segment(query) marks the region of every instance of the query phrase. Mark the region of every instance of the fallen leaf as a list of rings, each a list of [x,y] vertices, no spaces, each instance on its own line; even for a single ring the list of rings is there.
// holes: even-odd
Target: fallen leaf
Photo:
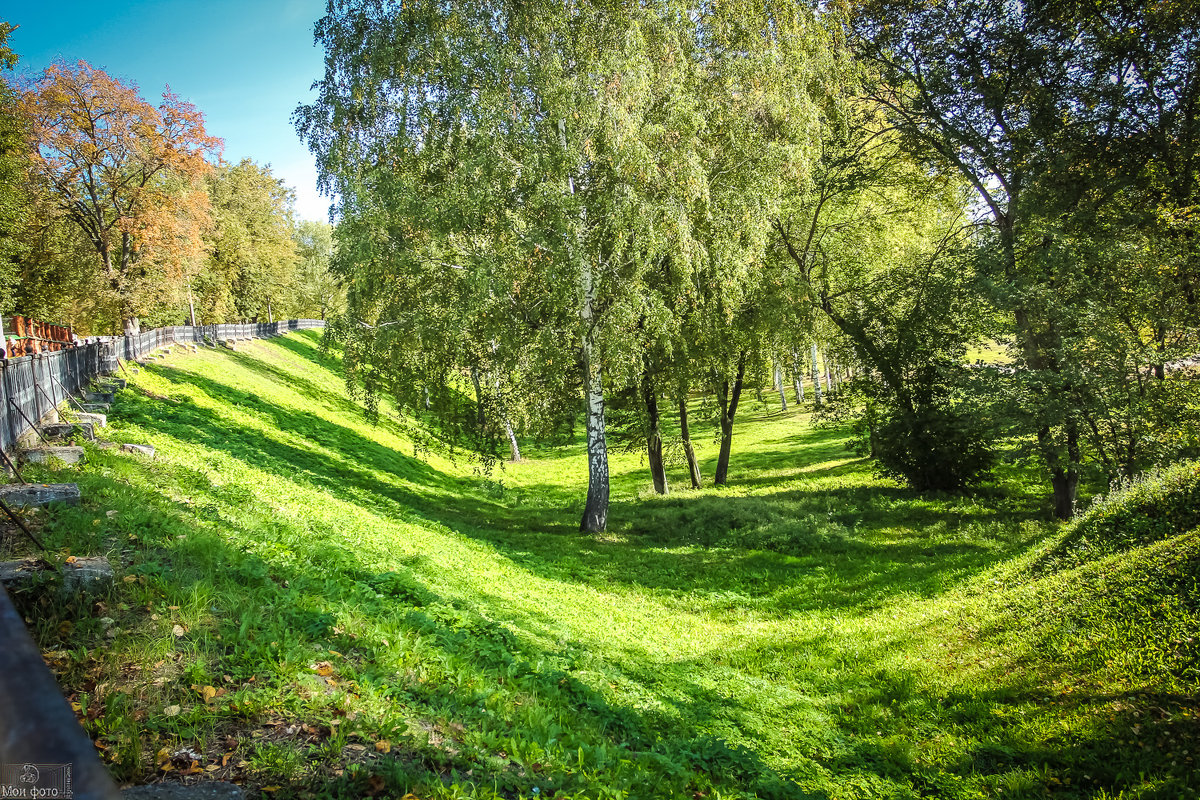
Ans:
[[[261,786],[261,791],[272,793],[279,791],[281,787],[279,786]]]
[[[333,673],[333,668],[330,662],[326,661],[322,661],[316,663],[313,667],[316,672],[319,676],[326,677]]]
[[[184,636],[186,632],[186,628],[181,625],[177,624],[172,627],[172,632],[175,637],[180,637]]]
[[[122,580],[126,583],[133,583],[137,581],[137,576],[133,575],[125,575]]]
[[[71,565],[77,564],[78,559],[74,556],[70,556],[66,558],[64,563]]]
[[[391,743],[387,740],[380,740],[375,743],[375,750],[381,753],[388,754],[391,749]]]
[[[164,708],[164,715],[168,717],[172,717],[176,716],[180,714],[181,709],[179,705],[170,705]]]

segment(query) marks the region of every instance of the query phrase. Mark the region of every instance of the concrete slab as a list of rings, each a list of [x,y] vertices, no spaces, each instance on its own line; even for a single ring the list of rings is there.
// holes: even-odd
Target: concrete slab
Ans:
[[[52,439],[64,439],[78,436],[90,440],[95,440],[94,425],[90,422],[60,423],[45,424],[40,427],[41,433],[46,437]]]
[[[126,452],[144,456],[154,459],[156,451],[153,446],[125,443],[120,445],[120,450]]]
[[[110,410],[110,405],[106,403],[83,403],[81,405],[85,413],[105,413]]]
[[[21,456],[26,462],[47,464],[57,460],[67,465],[84,463],[86,458],[83,448],[76,446],[43,446],[28,449],[21,451]]]
[[[0,485],[0,499],[10,506],[19,507],[39,507],[58,502],[68,505],[79,505],[81,496],[77,483],[69,484],[10,484]]]
[[[84,392],[83,396],[85,401],[91,403],[105,403],[112,404],[114,397],[114,392],[96,391]]]
[[[93,413],[83,412],[73,414],[74,420],[78,423],[90,423],[94,428],[99,427],[106,427],[107,423],[107,418],[105,414],[101,413]]]
[[[96,380],[95,384],[100,391],[110,392],[125,389],[127,385],[126,379],[113,377],[104,377]]]
[[[127,788],[122,791],[123,800],[243,800],[244,796],[242,788],[234,784],[212,781],[187,785],[178,783],[161,783]]]

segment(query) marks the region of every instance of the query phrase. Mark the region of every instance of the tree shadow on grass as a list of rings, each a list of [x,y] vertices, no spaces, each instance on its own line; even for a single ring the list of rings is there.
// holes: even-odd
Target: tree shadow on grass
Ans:
[[[286,530],[291,523],[246,526],[244,501],[190,468],[126,461],[151,485],[202,492],[212,501],[221,532],[214,532],[197,509],[99,472],[83,475],[84,507],[62,510],[49,534],[54,545],[93,549],[109,531],[86,524],[95,514],[92,497],[119,512],[107,525],[122,530],[135,519],[139,537],[121,556],[128,574],[150,579],[147,584],[121,582],[111,606],[125,635],[153,640],[158,632],[143,594],[157,604],[185,605],[202,597],[203,617],[184,634],[167,640],[189,667],[161,686],[162,702],[187,706],[188,712],[171,716],[143,708],[141,732],[151,743],[162,736],[215,755],[234,753],[233,764],[256,761],[268,739],[274,748],[293,748],[307,766],[302,773],[273,773],[270,765],[242,774],[224,758],[213,777],[326,791],[335,796],[362,796],[372,775],[399,793],[468,775],[476,785],[500,788],[502,794],[585,790],[598,785],[629,789],[654,784],[672,793],[696,790],[710,782],[728,792],[751,785],[770,787],[769,797],[802,797],[793,780],[776,772],[751,750],[730,747],[717,735],[667,724],[604,695],[578,678],[570,667],[572,644],[553,650],[535,646],[467,603],[442,598],[409,569],[378,572],[352,549],[337,544],[338,530]],[[363,770],[336,778],[348,751],[314,746],[332,735],[331,719],[370,742],[386,737],[396,743],[387,757],[372,753]],[[100,624],[62,625],[50,618],[37,629],[45,648],[92,647],[104,636]],[[345,718],[335,694],[307,662],[336,649],[335,676],[359,697],[381,701],[356,705],[357,718]],[[236,693],[237,703],[195,703],[193,682],[214,681]],[[95,683],[95,665],[63,675],[65,692],[78,695]],[[154,668],[124,655],[118,666],[123,680],[149,681]],[[121,778],[142,783],[158,776],[157,766],[146,760],[127,766]],[[104,737],[107,710],[99,706],[91,734]],[[286,740],[278,732],[302,723],[313,733]],[[394,645],[353,621],[361,618],[393,638]],[[98,463],[114,464],[126,456],[104,454]]]
[[[195,387],[260,415],[272,428],[316,445],[310,449],[244,427],[233,430],[213,413],[188,402],[164,407],[147,399],[121,407],[121,414],[143,425],[168,427],[173,436],[229,454],[288,480],[319,487],[334,497],[402,519],[416,518],[488,544],[517,565],[545,578],[588,584],[605,591],[618,586],[652,589],[683,599],[700,611],[720,612],[735,605],[771,615],[829,608],[869,610],[899,595],[932,595],[969,578],[1028,545],[1033,535],[1005,530],[1003,536],[959,535],[945,523],[963,524],[945,511],[896,507],[914,496],[901,488],[798,489],[764,496],[699,496],[613,505],[612,528],[624,537],[586,538],[578,536],[562,512],[539,505],[509,506],[486,498],[482,480],[454,477],[309,412],[285,409],[206,378],[159,367],[161,377]],[[880,534],[884,527],[904,527],[901,534]],[[922,531],[941,525],[933,536]],[[398,480],[382,480],[380,471]]]

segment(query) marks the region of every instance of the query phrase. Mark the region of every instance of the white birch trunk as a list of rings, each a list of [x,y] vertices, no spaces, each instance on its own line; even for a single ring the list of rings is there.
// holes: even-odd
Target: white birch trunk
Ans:
[[[814,406],[820,406],[822,401],[822,392],[820,374],[818,362],[818,348],[815,342],[811,346],[812,372],[812,379],[814,395]]]

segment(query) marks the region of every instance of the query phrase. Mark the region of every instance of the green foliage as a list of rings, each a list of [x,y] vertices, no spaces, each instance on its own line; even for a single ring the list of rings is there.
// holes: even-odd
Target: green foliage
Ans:
[[[921,405],[913,416],[907,416],[894,412],[878,420],[865,434],[882,474],[898,479],[919,490],[959,490],[978,483],[988,475],[996,457],[993,431],[979,413],[979,408],[930,403]]]
[[[299,264],[295,281],[295,302],[293,313],[299,318],[316,318],[321,319],[344,312],[345,302],[345,286],[331,271],[333,252],[333,227],[327,223],[302,220],[295,225],[293,233]]]
[[[193,280],[198,325],[247,317],[264,322],[271,316],[280,320],[292,316],[299,257],[293,235],[292,205],[294,193],[266,168],[244,158],[239,164],[219,167],[206,181],[213,210],[213,228],[206,240],[208,256],[204,267]]]
[[[1179,535],[1200,526],[1200,462],[1191,461],[1153,470],[1131,479],[1116,483],[1107,494],[1097,498],[1068,528],[1062,540],[1047,557],[1047,563],[1058,567],[1075,565]]]
[[[6,79],[0,79],[0,309],[7,311],[17,271],[16,263],[28,248],[27,235],[31,220],[31,199],[26,181],[25,164],[29,149],[26,125],[18,111],[18,97]],[[13,70],[18,57],[8,46],[8,39],[14,29],[10,23],[0,21],[0,71]]]

